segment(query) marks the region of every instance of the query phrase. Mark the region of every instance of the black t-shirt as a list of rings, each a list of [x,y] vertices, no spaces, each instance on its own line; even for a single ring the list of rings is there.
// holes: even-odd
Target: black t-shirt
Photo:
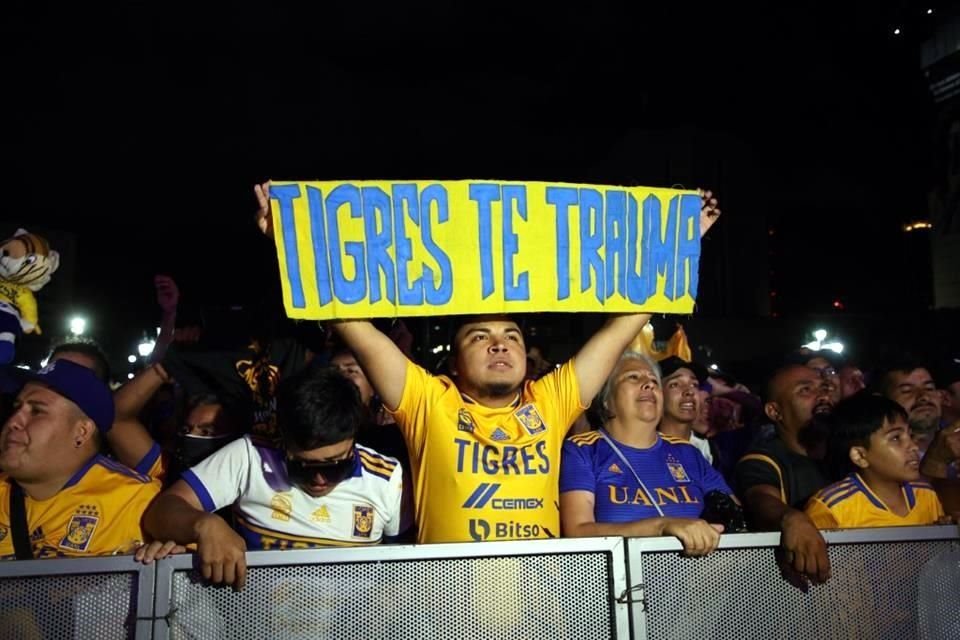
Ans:
[[[772,437],[755,443],[737,463],[735,471],[735,480],[736,492],[742,499],[748,489],[756,485],[770,485],[779,488],[783,502],[801,511],[810,497],[819,490],[829,484],[827,476],[819,462],[789,449],[777,434]]]

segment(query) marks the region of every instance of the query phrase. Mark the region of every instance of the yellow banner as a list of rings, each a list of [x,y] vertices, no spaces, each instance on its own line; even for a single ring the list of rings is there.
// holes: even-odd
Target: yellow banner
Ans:
[[[299,319],[363,318],[516,312],[635,312],[692,313],[696,295],[700,249],[699,226],[700,198],[696,192],[640,187],[621,187],[535,182],[463,181],[428,181],[272,182],[270,196],[285,308],[289,317]]]

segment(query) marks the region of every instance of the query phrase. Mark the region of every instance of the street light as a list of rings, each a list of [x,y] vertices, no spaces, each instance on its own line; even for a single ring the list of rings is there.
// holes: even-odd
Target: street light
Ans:
[[[154,349],[155,345],[155,341],[151,339],[144,338],[138,346],[138,352],[140,356],[145,358],[151,355]]]
[[[130,354],[127,359],[128,363],[132,364],[136,363],[137,359],[137,356]]]
[[[86,319],[80,316],[76,316],[71,318],[69,326],[72,334],[77,336],[81,335],[85,332],[86,328]]]

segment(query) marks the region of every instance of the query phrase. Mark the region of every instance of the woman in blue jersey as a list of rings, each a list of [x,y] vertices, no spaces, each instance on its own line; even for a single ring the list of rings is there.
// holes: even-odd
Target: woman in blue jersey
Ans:
[[[658,433],[657,426],[664,412],[659,366],[643,354],[627,351],[621,357],[601,392],[602,407],[606,415],[603,429],[574,436],[565,442],[562,451],[560,482],[562,527],[565,535],[573,537],[614,535],[631,537],[676,536],[688,555],[705,555],[716,549],[723,526],[709,524],[700,518],[707,493],[717,490],[732,496],[732,492],[720,475],[693,445]]]

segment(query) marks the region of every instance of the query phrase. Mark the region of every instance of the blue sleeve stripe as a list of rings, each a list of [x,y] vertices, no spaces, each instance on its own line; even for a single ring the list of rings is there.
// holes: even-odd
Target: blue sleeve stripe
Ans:
[[[205,511],[210,512],[215,512],[217,508],[205,486],[192,470],[186,470],[181,474],[181,478],[189,485],[196,495]]]
[[[161,448],[156,441],[143,458],[134,468],[134,470],[143,475],[147,475],[149,471],[161,454]]]
[[[857,487],[853,487],[845,493],[841,493],[833,496],[828,500],[821,499],[827,507],[832,507],[839,503],[856,494],[860,491]]]

